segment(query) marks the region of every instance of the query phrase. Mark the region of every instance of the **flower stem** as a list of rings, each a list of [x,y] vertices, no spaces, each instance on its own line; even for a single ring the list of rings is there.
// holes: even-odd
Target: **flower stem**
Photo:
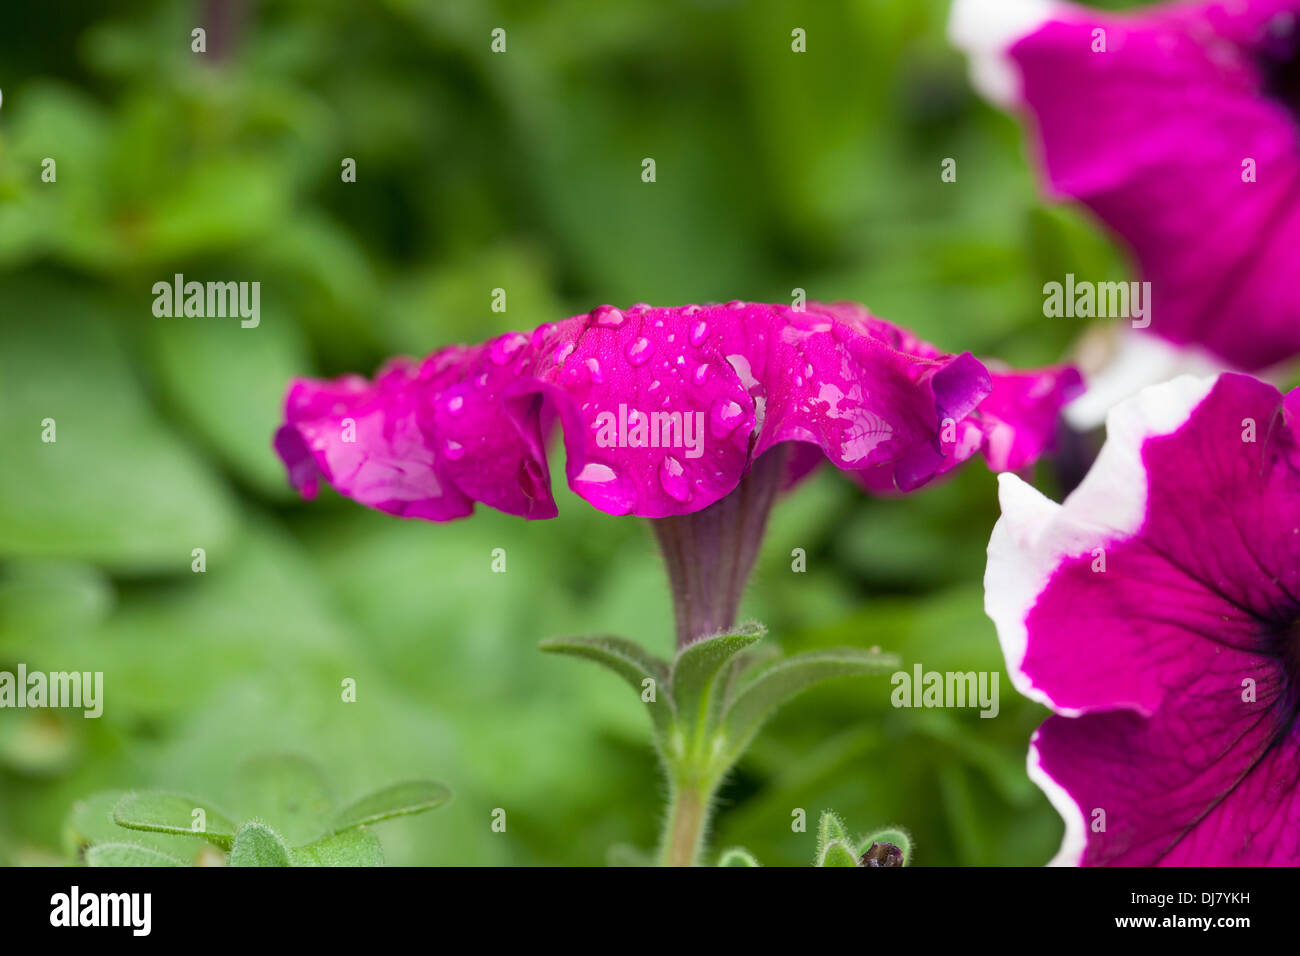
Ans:
[[[710,816],[713,787],[696,782],[692,783],[674,782],[664,837],[661,862],[663,866],[687,867],[696,865]]]

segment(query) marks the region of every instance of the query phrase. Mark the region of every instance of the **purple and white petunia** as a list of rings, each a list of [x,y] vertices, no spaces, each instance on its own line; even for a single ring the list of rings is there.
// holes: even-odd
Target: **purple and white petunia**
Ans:
[[[1124,334],[1124,348],[1137,348],[1152,333],[1176,348],[1150,346],[1106,375],[1097,398],[1072,411],[1072,418],[1092,418],[1109,403],[1106,397],[1140,382],[1143,370],[1203,369],[1209,360],[1226,369],[1263,371],[1300,353],[1300,299],[1293,284],[1300,267],[1300,0],[1223,0],[1155,5],[1120,14],[1049,0],[955,0],[950,26],[953,43],[971,53],[972,80],[991,100],[1025,115],[1044,176],[1053,193],[1084,202],[1130,248],[1151,291],[1149,328]]]
[[[1059,409],[1080,387],[1072,368],[992,373],[968,353],[948,355],[853,304],[789,306],[736,302],[720,305],[667,308],[602,306],[589,313],[477,345],[445,347],[421,361],[395,359],[375,377],[291,382],[275,444],[295,487],[311,498],[322,480],[363,504],[397,515],[440,521],[468,516],[477,502],[529,519],[554,517],[545,439],[556,422],[563,428],[568,482],[575,493],[603,512],[663,518],[699,512],[731,493],[759,458],[774,448],[799,445],[782,465],[788,483],[824,457],[879,492],[912,490],[981,451],[995,470],[1029,465],[1052,440]]]
[[[1030,744],[1029,771],[1065,820],[1065,837],[1055,862],[1069,864],[1173,865],[1294,864],[1300,862],[1300,422],[1300,390],[1286,396],[1255,378],[1231,373],[1209,378],[1184,377],[1145,390],[1111,410],[1106,443],[1087,478],[1059,505],[1011,474],[1000,476],[1001,517],[992,534],[985,582],[987,612],[995,624],[1013,681],[1020,691],[1054,710]]]

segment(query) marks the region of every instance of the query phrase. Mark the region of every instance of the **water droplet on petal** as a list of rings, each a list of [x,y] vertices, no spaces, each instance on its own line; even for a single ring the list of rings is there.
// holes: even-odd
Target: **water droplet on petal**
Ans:
[[[624,324],[626,317],[620,309],[610,305],[602,305],[593,310],[590,314],[591,321],[598,326],[606,328],[618,328]]]
[[[693,380],[696,385],[703,385],[707,379],[709,374],[709,367],[708,363],[701,363],[695,370],[693,374]]]
[[[601,384],[604,380],[603,371],[599,361],[595,356],[587,359],[585,363],[589,373],[590,381],[594,384]]]
[[[452,415],[459,415],[463,409],[464,405],[464,396],[457,394],[448,397],[445,402],[445,407],[448,413]]]
[[[511,333],[495,341],[490,350],[490,357],[493,364],[500,366],[508,363],[529,340],[521,333]]]
[[[718,398],[712,403],[710,411],[710,430],[715,438],[725,438],[735,430],[744,418],[744,409],[740,404],[732,400],[724,398]]]
[[[454,461],[461,459],[464,455],[464,448],[459,442],[449,439],[444,442],[443,449],[444,454],[447,459]]]
[[[488,380],[488,376],[486,372],[483,372],[476,376],[474,382],[475,387],[479,389],[486,387]]]
[[[735,310],[740,310],[746,308],[747,304],[744,300],[732,300],[726,303],[727,308]]]
[[[639,366],[648,360],[653,350],[651,342],[646,337],[640,337],[626,347],[625,354],[628,361],[634,366]]]
[[[534,347],[540,347],[545,339],[555,327],[554,323],[547,322],[542,324],[533,331],[531,336],[531,340]]]
[[[709,329],[706,321],[702,319],[694,323],[690,331],[690,341],[692,345],[698,346],[706,339]]]
[[[561,365],[575,349],[576,346],[574,342],[567,342],[557,346],[553,353],[553,360],[556,365]]]
[[[575,490],[594,506],[608,513],[617,515],[626,514],[632,510],[635,504],[635,489],[610,466],[595,461],[587,463],[573,481]]]
[[[662,459],[659,470],[659,480],[664,491],[677,501],[684,503],[691,499],[691,489],[682,464],[674,457],[670,455]]]
[[[649,391],[652,392],[656,391],[661,387],[662,383],[657,379],[652,381],[649,387]]]

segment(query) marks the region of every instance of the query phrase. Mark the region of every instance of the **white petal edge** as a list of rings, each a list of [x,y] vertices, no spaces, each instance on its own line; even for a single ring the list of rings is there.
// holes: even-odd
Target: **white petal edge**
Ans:
[[[1086,847],[1086,835],[1087,819],[1083,810],[1064,788],[1053,779],[1042,766],[1037,746],[1038,736],[1037,730],[1031,739],[1027,759],[1028,776],[1045,794],[1064,822],[1065,829],[1061,844],[1055,856],[1048,862],[1047,866],[1080,866]]]
[[[1126,328],[1119,336],[1115,354],[1098,374],[1087,378],[1086,391],[1063,409],[1066,420],[1073,428],[1084,430],[1097,427],[1104,422],[1110,409],[1120,402],[1135,395],[1144,388],[1183,375],[1207,376],[1233,370],[1202,349],[1176,345],[1154,334]]]
[[[1022,82],[1018,68],[1006,55],[1006,51],[1019,39],[1035,31],[1054,16],[1069,8],[1052,0],[953,0],[948,23],[948,39],[954,46],[970,55],[970,75],[972,83],[980,93],[992,102],[1005,108],[1011,108],[1021,102]]]
[[[999,475],[999,498],[1002,514],[991,533],[985,577],[985,612],[994,623],[1012,684],[1023,695],[1041,703],[1063,716],[1076,717],[1084,711],[1059,705],[1022,670],[1028,642],[1027,618],[1056,569],[1066,559],[1081,556],[1133,535],[1145,520],[1147,485],[1141,450],[1146,439],[1176,431],[1211,390],[1218,377],[1184,376],[1146,389],[1112,408],[1107,417],[1107,438],[1095,462],[1079,486],[1059,505],[1010,472]]]

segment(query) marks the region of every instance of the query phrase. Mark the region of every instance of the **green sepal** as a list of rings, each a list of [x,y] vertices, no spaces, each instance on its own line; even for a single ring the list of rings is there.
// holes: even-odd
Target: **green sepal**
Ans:
[[[839,841],[835,841],[828,844],[821,853],[815,866],[824,867],[858,867],[858,858],[849,844]]]
[[[759,867],[760,864],[753,854],[741,847],[735,847],[724,850],[720,853],[717,864],[718,867]]]
[[[819,860],[829,845],[834,842],[850,843],[847,831],[842,820],[833,811],[827,810],[822,813],[819,821],[817,849],[817,856]]]
[[[677,654],[670,671],[670,684],[673,703],[678,719],[695,728],[697,734],[707,734],[713,723],[714,713],[720,706],[722,694],[715,692],[715,682],[728,663],[737,655],[761,640],[766,632],[761,624],[751,622],[738,626],[735,630],[702,639],[690,644]]]

